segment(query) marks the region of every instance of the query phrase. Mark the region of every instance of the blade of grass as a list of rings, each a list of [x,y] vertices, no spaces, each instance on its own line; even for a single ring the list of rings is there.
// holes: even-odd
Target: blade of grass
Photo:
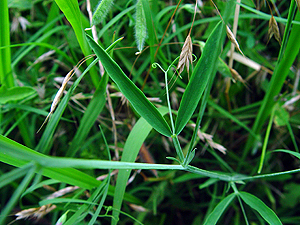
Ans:
[[[142,0],[138,0],[136,4],[136,12],[135,17],[136,21],[135,28],[135,36],[137,44],[137,47],[140,53],[142,51],[144,46],[145,40],[147,37],[147,33],[146,20],[144,10],[142,6]],[[151,50],[151,47],[150,48]]]
[[[0,104],[5,104],[10,101],[16,101],[24,99],[33,95],[37,93],[35,89],[31,87],[25,87],[27,86],[19,87],[6,88],[6,86],[1,86],[0,89]]]
[[[274,99],[280,92],[290,69],[299,51],[300,47],[299,37],[300,31],[300,25],[292,25],[292,21],[296,7],[295,1],[291,1],[291,4],[288,17],[288,22],[285,31],[280,51],[276,65],[271,79],[270,84],[262,103],[258,113],[255,120],[252,130],[256,135],[259,135],[264,124],[266,120],[270,114],[273,107],[275,103]],[[250,136],[247,141],[246,146],[244,151],[240,162],[243,162],[251,149],[255,148],[257,146],[257,142],[254,140],[253,136]],[[295,19],[296,21],[300,21],[300,14],[298,10]]]
[[[32,150],[9,139],[0,135],[0,161],[18,167],[24,166],[31,161],[34,160],[37,162],[42,161],[46,156],[42,155],[42,154]],[[100,182],[86,174],[72,168],[44,168],[42,173],[45,176],[73,185],[88,189],[98,186]],[[6,153],[8,152],[12,153],[9,155]]]
[[[0,50],[0,84],[4,85],[8,88],[14,86],[14,79],[12,74],[11,63],[11,52],[10,48],[5,48]],[[0,28],[1,26],[0,33],[0,47],[5,46],[9,46],[10,44],[10,38],[9,21],[9,17],[8,4],[7,0],[2,0],[0,3],[1,12],[0,13],[0,19],[1,17],[0,24]]]
[[[74,30],[76,36],[82,51],[85,56],[87,56],[91,54],[91,53],[90,49],[85,38],[85,34],[81,19],[81,14],[77,0],[55,0],[55,1],[61,10],[64,14]],[[92,70],[91,68],[90,74],[92,81],[95,87],[97,87],[100,80],[98,73],[94,67]],[[91,64],[92,60],[87,60],[87,64]]]
[[[8,218],[8,214],[9,214],[13,207],[19,199],[21,195],[25,190],[31,180],[35,174],[36,167],[33,163],[29,163],[31,168],[16,189],[6,205],[3,209],[0,214],[0,225],[5,224],[5,220]]]
[[[88,35],[87,36],[88,41],[95,53],[98,57],[102,63],[105,69],[114,82],[117,84],[120,90],[129,101],[138,113],[156,130],[160,133],[168,137],[172,135],[171,129],[170,128],[166,121],[158,111],[156,107],[149,101],[143,93],[124,73],[119,66],[107,53],[104,49],[100,46]]]
[[[72,86],[68,91],[59,104],[57,108],[51,117],[43,134],[38,144],[35,149],[40,152],[45,153],[50,150],[50,144],[56,128],[61,117],[73,92],[75,89],[79,84],[81,80],[93,65],[95,65],[98,61],[98,59],[95,59],[86,69],[81,75],[82,76],[78,77]]]
[[[89,104],[80,122],[80,124],[73,139],[72,143],[69,148],[66,154],[66,156],[73,157],[82,145],[84,140],[86,139],[90,130],[94,124],[98,116],[101,112],[104,106],[105,106],[106,98],[105,99],[106,93],[106,88],[108,80],[108,76],[106,72],[101,79],[101,80],[94,94],[92,99]]]
[[[18,168],[12,170],[2,175],[1,174],[0,181],[0,189],[8,184],[21,177],[28,173],[32,166],[33,165],[29,163],[25,165]]]
[[[143,143],[148,135],[152,129],[151,124],[150,126],[144,118],[140,118],[131,131],[125,143],[121,160],[123,162],[134,162]],[[116,224],[118,220],[119,214],[123,200],[124,193],[125,193],[126,186],[131,170],[119,170],[114,197],[113,204],[113,208],[118,210],[114,210],[112,216],[116,219],[112,219],[111,224]],[[168,110],[165,106],[158,109],[162,115],[167,114]]]

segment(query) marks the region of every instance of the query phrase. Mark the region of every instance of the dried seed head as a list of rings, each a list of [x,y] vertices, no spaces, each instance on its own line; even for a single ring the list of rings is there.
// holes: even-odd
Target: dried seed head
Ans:
[[[189,34],[186,39],[184,43],[183,48],[182,48],[177,69],[179,69],[179,74],[181,74],[184,69],[185,65],[187,69],[188,72],[189,70],[189,63],[193,64],[192,63],[192,43],[191,39],[190,34]]]
[[[201,140],[208,143],[211,147],[216,149],[220,151],[221,153],[226,154],[226,150],[228,150],[223,146],[219,144],[214,142],[213,139],[213,135],[208,134],[203,132],[202,133],[200,129],[199,129],[197,133],[197,134],[200,139]],[[194,128],[197,126],[194,124],[192,124],[188,125]]]
[[[40,207],[36,208],[32,208],[20,211],[14,215],[18,217],[14,220],[26,219],[30,217],[36,218],[37,220],[41,218],[45,215],[57,207],[55,205],[47,204],[49,205],[44,205]]]
[[[268,43],[269,41],[272,37],[274,34],[275,39],[279,42],[280,45],[281,43],[281,39],[278,25],[274,17],[273,15],[269,21],[269,25],[268,36],[269,38]]]
[[[90,55],[80,60],[74,68],[70,71],[68,73],[64,78],[62,84],[55,97],[51,105],[50,110],[50,111],[47,116],[43,123],[37,132],[38,133],[50,118],[51,116],[54,112],[62,96],[64,91],[66,88],[67,84],[78,69],[84,62],[93,57],[94,57],[94,55]]]
[[[244,56],[243,52],[242,52],[236,39],[234,36],[234,35],[228,26],[226,24],[226,30],[227,36],[232,43],[233,43],[240,53]]]
[[[296,0],[296,2],[299,12],[300,10],[300,0]]]
[[[235,69],[231,68],[229,68],[232,76],[235,81],[239,81],[240,82],[249,90],[250,90],[247,83],[242,77]]]

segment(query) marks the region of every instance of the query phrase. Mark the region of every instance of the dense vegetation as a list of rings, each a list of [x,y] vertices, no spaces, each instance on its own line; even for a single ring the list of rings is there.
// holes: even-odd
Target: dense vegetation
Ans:
[[[75,0],[35,1],[0,0],[0,7],[0,165],[0,224],[229,224],[300,224],[299,212],[300,186],[297,182],[299,175],[299,139],[300,111],[298,86],[300,74],[299,66],[300,26],[299,1],[210,0],[204,1],[173,1],[139,0],[129,1],[95,0],[79,1]]]

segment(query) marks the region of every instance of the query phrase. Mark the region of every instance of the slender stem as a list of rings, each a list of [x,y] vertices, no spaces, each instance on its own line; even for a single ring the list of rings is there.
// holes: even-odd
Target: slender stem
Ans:
[[[269,123],[267,128],[265,137],[263,145],[262,152],[261,156],[260,163],[258,171],[258,174],[260,174],[262,169],[264,160],[265,158],[266,150],[268,142],[269,137],[271,130],[272,125],[275,112],[275,108],[273,108],[270,118]]]
[[[175,149],[181,163],[184,161],[184,157],[182,149],[179,142],[178,137],[175,133],[173,136],[172,134],[172,137]]]

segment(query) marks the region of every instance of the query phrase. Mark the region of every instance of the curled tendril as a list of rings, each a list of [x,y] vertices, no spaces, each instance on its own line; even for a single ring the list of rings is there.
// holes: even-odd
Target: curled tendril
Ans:
[[[194,54],[191,55],[195,58],[194,59],[192,62],[195,62],[197,60],[197,56]]]
[[[166,71],[163,69],[159,63],[154,62],[152,65],[152,68],[157,68],[158,67],[165,73],[169,70]]]

